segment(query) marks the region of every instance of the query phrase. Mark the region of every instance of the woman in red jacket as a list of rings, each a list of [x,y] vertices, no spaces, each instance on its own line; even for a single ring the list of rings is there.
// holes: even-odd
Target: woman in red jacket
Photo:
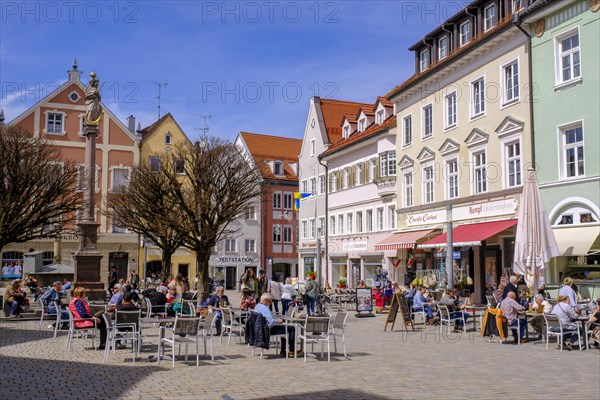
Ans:
[[[73,314],[75,327],[79,329],[92,328],[94,327],[94,320],[96,327],[100,333],[100,344],[97,350],[103,350],[105,347],[106,338],[107,334],[106,327],[104,320],[101,316],[104,311],[101,311],[93,315],[89,306],[85,300],[86,290],[82,287],[78,287],[74,290],[73,297],[69,304],[69,308]]]

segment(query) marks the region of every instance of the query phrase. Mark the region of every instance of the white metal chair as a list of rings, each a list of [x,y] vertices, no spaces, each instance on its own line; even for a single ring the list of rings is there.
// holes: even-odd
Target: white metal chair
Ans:
[[[565,330],[560,320],[556,315],[550,314],[543,314],[546,324],[546,349],[549,349],[549,340],[551,336],[555,336],[558,338],[558,342],[561,352],[563,351],[564,337],[571,334],[578,334],[578,331],[569,330]],[[581,335],[578,335],[579,348],[582,350]]]
[[[214,313],[209,313],[205,319],[201,322],[202,330],[202,335],[204,346],[204,351],[207,356],[207,340],[210,340],[211,356],[211,360],[214,360],[214,348],[213,344],[215,320],[216,314]]]
[[[416,307],[413,306],[411,310],[411,316],[414,322],[416,323],[416,319],[415,318],[416,315],[421,315],[422,320],[424,325],[426,323],[427,319],[427,313],[424,307],[420,306]]]
[[[460,317],[453,317],[448,308],[446,304],[438,304],[438,308],[440,316],[440,335],[442,332],[443,327],[445,324],[448,328],[448,333],[450,333],[451,327],[454,326],[457,321],[462,321],[463,330],[466,334],[466,323],[463,312],[460,312]]]
[[[336,315],[332,325],[331,326],[331,335],[333,339],[334,343],[334,352],[337,353],[337,338],[340,337],[342,341],[344,353],[344,357],[347,357],[346,349],[345,332],[346,322],[348,314],[347,312],[338,312]]]
[[[144,300],[146,308],[146,313],[145,317],[164,316],[168,315],[167,314],[167,307],[166,305],[158,306],[160,305],[154,306],[153,306],[150,299],[144,296]]]
[[[330,322],[330,317],[321,317],[307,316],[304,326],[300,326],[300,334],[296,336],[303,342],[304,362],[307,362],[307,343],[314,347],[314,343],[321,343],[321,357],[323,357],[324,349],[324,345],[327,344],[328,362],[330,362],[330,343],[331,339]]]
[[[89,335],[91,336],[92,340],[92,347],[96,348],[95,347],[95,338],[98,331],[97,328],[97,324],[95,318],[82,318],[75,320],[74,316],[69,308],[66,308],[69,318],[69,330],[67,340],[67,350],[70,351],[72,347],[72,342],[76,335],[84,338]],[[75,326],[75,322],[80,322],[82,321],[91,321],[93,324],[93,326],[80,328]]]
[[[49,303],[46,307],[43,302],[41,298],[39,300],[41,307],[41,313],[38,330],[41,330],[45,317],[51,316],[55,318],[54,329],[54,340],[57,336],[57,333],[61,326],[63,321],[62,322],[61,314],[59,306],[57,302],[50,302],[53,304],[53,308],[58,312],[54,313],[49,313],[50,305]],[[46,320],[49,321],[51,320]]]
[[[242,336],[242,325],[240,319],[235,316],[229,307],[221,309],[222,316],[221,323],[221,330],[220,343],[222,340],[224,335],[227,334],[228,336],[227,345],[230,346],[231,335],[235,333],[240,339]]]
[[[164,352],[163,346],[166,344],[171,346],[172,350],[172,367],[175,368],[175,346],[179,344],[179,353],[181,350],[181,345],[184,344],[186,348],[185,360],[187,363],[188,353],[188,345],[191,343],[195,344],[196,348],[196,365],[199,366],[199,342],[202,338],[198,335],[201,321],[201,319],[197,317],[182,317],[176,316],[174,324],[172,328],[161,327],[161,332],[158,350],[158,365]],[[169,337],[166,337],[167,333],[170,333]]]

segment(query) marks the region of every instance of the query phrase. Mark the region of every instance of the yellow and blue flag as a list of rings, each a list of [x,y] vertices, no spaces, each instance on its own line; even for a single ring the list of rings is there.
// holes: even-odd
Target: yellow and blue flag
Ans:
[[[311,193],[308,193],[294,192],[294,210],[297,211],[299,210],[300,206],[300,200],[307,197],[311,196]]]

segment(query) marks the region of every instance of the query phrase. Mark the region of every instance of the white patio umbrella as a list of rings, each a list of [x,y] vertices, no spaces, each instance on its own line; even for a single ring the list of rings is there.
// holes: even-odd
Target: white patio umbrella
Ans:
[[[514,271],[524,276],[528,287],[535,291],[544,284],[544,270],[546,265],[552,257],[556,257],[560,254],[539,190],[535,170],[530,169],[526,171],[522,194],[515,240]]]

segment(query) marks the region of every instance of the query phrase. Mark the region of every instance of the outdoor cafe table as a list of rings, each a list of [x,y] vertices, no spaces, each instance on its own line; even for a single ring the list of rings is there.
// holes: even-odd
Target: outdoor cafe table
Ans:
[[[586,350],[589,350],[588,329],[589,317],[581,315],[574,321],[578,323],[578,325],[581,324],[584,343]]]
[[[473,320],[472,325],[473,323],[473,332],[477,331],[476,330],[476,326],[477,312],[480,311],[484,312],[487,308],[487,305],[483,304],[473,304],[469,305],[465,305],[465,311],[472,311],[472,316]]]

